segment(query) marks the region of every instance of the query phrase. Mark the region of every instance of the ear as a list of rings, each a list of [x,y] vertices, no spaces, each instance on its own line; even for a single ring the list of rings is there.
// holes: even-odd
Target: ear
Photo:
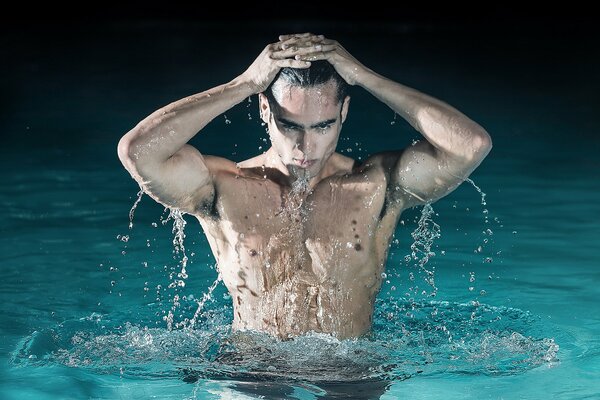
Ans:
[[[346,119],[348,111],[350,100],[350,96],[346,96],[343,102],[341,112],[341,119],[342,123],[344,123]]]
[[[262,93],[258,93],[259,99],[259,112],[261,120],[265,123],[269,123],[270,109],[269,103],[267,97]]]

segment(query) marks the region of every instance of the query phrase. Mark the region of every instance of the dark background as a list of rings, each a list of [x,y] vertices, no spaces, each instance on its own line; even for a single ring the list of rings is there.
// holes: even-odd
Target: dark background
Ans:
[[[231,80],[248,66],[267,43],[274,42],[281,33],[312,31],[338,40],[360,61],[383,75],[448,101],[492,131],[496,149],[510,149],[520,155],[514,144],[515,135],[537,135],[554,146],[564,146],[576,152],[575,139],[585,140],[587,149],[597,149],[600,74],[598,25],[592,12],[571,2],[568,9],[548,6],[529,11],[520,5],[507,3],[477,8],[448,3],[437,5],[417,3],[329,6],[298,2],[283,4],[248,3],[244,4],[122,2],[82,3],[78,7],[54,2],[37,5],[21,3],[0,18],[0,133],[3,143],[0,153],[7,172],[17,164],[48,162],[60,163],[85,162],[98,166],[121,168],[116,159],[116,144],[119,138],[153,110],[171,101]],[[227,149],[224,155],[241,158],[257,152],[257,146],[236,151],[231,144],[244,142],[244,129],[231,131],[232,137],[211,137],[213,149]],[[380,115],[351,113],[357,132],[369,131],[374,117],[389,122],[393,116],[383,108]],[[363,94],[353,97],[352,110],[370,107],[374,100]],[[229,116],[234,122],[246,119],[243,106]],[[555,130],[536,131],[540,120]],[[587,160],[580,160],[586,167],[598,165]],[[375,142],[365,152],[380,150]]]

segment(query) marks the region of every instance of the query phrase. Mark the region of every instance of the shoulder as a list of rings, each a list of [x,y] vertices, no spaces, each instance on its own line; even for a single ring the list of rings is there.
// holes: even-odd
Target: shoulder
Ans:
[[[327,164],[327,166],[330,170],[328,175],[351,174],[355,169],[357,162],[352,158],[348,157],[336,152],[332,154],[330,159]]]
[[[213,176],[219,175],[220,173],[227,172],[234,172],[237,168],[236,163],[233,161],[222,157],[210,155],[203,155],[204,160],[205,164]]]
[[[265,154],[260,154],[252,158],[235,163],[236,167],[241,168],[254,168],[265,164]]]
[[[388,151],[375,153],[369,156],[363,161],[355,163],[354,172],[357,173],[363,173],[367,172],[382,175],[388,180],[397,163],[402,150],[398,151]]]

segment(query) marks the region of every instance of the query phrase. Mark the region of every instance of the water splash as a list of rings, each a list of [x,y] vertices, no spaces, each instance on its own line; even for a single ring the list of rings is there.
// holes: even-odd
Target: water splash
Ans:
[[[214,299],[213,294],[218,285],[222,280],[221,274],[219,273],[218,277],[208,289],[206,293],[204,293],[202,299],[198,301],[196,310],[193,317],[189,321],[185,320],[183,325],[180,326],[187,328],[193,329],[195,326],[203,310],[206,303]]]
[[[494,376],[519,374],[543,365],[551,366],[558,362],[558,344],[545,336],[548,332],[539,319],[527,312],[512,308],[433,301],[414,302],[401,299],[378,300],[372,333],[366,338],[339,340],[324,334],[310,333],[284,342],[268,335],[254,332],[231,332],[229,323],[232,312],[232,306],[219,301],[206,303],[201,318],[196,319],[195,329],[170,330],[159,328],[150,328],[128,321],[114,321],[100,313],[76,320],[69,320],[50,328],[34,332],[19,343],[12,355],[12,364],[19,366],[67,365],[97,372],[146,379],[173,377],[189,381],[201,379],[218,379],[264,381],[347,382],[375,379],[393,381],[419,375],[449,374],[490,375]],[[450,340],[441,325],[456,333]],[[411,317],[404,316],[408,310],[412,313]]]
[[[293,181],[292,185],[291,186],[291,194],[296,195],[300,195],[306,193],[310,188],[309,183],[309,179],[305,177],[300,177]]]
[[[144,193],[144,189],[140,187],[140,189],[137,194],[137,198],[130,210],[129,213],[129,227],[130,231],[133,227],[133,223],[134,215],[136,209],[142,198]]]
[[[481,197],[481,204],[485,207],[487,204],[486,200],[486,195],[478,185],[476,185],[474,181],[470,178],[467,178],[464,180],[468,182],[480,193]]]
[[[169,216],[161,222],[165,224],[169,221],[173,220],[172,232],[174,236],[172,241],[173,247],[174,258],[179,258],[180,271],[173,270],[169,275],[170,282],[168,288],[174,290],[171,308],[162,319],[167,323],[167,330],[180,327],[181,323],[175,321],[175,314],[180,306],[181,297],[179,292],[180,288],[184,288],[188,277],[187,270],[188,258],[185,247],[185,227],[187,223],[184,217],[184,213],[178,209],[174,208],[169,210]]]
[[[435,214],[430,202],[423,206],[417,226],[411,234],[414,241],[411,245],[411,254],[405,257],[405,262],[410,263],[417,268],[417,273],[423,276],[423,279],[430,288],[429,292],[424,290],[419,294],[431,297],[436,296],[438,289],[435,282],[435,266],[427,267],[428,261],[437,254],[432,249],[435,240],[441,236],[440,227],[431,217]],[[418,284],[410,288],[414,293],[418,294],[419,289]],[[414,273],[410,271],[409,278],[411,281],[415,281]]]
[[[480,243],[475,247],[474,254],[482,254],[482,263],[490,263],[494,262],[494,258],[501,255],[502,251],[494,251],[495,244],[493,236],[494,236],[494,231],[490,226],[490,214],[487,205],[486,195],[478,185],[471,179],[467,177],[466,182],[470,183],[477,191],[481,197],[482,212],[484,220],[484,228],[481,232],[483,236]],[[492,220],[502,229],[503,225],[499,218],[496,217]],[[486,248],[489,248],[487,255],[485,252]]]

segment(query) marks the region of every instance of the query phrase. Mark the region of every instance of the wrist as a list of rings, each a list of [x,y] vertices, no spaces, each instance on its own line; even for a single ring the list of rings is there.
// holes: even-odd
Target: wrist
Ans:
[[[383,79],[383,77],[367,67],[363,67],[354,74],[354,83],[352,84],[368,89],[376,85],[379,80]]]
[[[237,77],[232,81],[237,85],[239,85],[242,90],[247,90],[247,96],[260,93],[266,89],[257,83],[255,79],[251,79],[245,72]]]

